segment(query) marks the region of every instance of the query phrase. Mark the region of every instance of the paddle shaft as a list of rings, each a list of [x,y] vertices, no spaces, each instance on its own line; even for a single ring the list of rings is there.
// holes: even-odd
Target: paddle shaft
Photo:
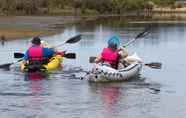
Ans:
[[[15,64],[23,60],[24,59],[20,59],[15,62],[9,63],[8,63],[0,65],[0,68],[9,69],[9,65],[10,66],[13,64]]]

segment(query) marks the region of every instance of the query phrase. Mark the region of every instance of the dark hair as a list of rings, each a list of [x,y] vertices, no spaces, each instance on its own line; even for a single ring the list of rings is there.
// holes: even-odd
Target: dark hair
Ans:
[[[41,39],[38,37],[34,37],[31,42],[33,43],[31,44],[40,45],[41,43]]]

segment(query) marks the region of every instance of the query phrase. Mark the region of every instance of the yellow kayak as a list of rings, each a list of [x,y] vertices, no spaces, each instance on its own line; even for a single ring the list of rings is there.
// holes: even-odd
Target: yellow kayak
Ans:
[[[49,63],[42,65],[38,68],[35,70],[33,71],[52,71],[58,69],[60,66],[61,68],[61,63],[63,59],[64,58],[60,55],[56,55],[52,57],[49,61]],[[21,71],[24,72],[28,72],[29,70],[29,69],[28,65],[23,63],[24,62],[21,62],[20,67]]]

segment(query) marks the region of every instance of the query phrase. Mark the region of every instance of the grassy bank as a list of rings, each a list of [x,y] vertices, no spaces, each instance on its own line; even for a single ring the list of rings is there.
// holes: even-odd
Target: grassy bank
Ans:
[[[92,14],[96,15],[101,14],[119,14],[121,15],[131,11],[135,11],[147,9],[151,9],[158,6],[164,7],[167,6],[174,5],[175,1],[176,0],[100,0],[96,1],[90,0],[0,0],[0,14],[3,15],[83,15]]]

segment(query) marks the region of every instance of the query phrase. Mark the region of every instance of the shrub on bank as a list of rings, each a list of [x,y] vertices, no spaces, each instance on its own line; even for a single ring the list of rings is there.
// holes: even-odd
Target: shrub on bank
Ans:
[[[175,0],[0,0],[0,14],[15,15],[13,14],[30,15],[36,15],[38,14],[49,15],[53,13],[56,14],[65,14],[69,12],[70,14],[105,14],[103,13],[112,14],[123,14],[129,11],[136,11],[146,9],[152,9],[155,5],[158,6],[165,6],[174,4]],[[72,12],[74,12],[74,13],[70,13]]]

